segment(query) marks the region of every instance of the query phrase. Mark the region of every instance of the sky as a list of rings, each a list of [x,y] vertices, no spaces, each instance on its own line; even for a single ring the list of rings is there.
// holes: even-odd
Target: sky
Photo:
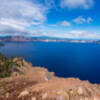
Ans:
[[[34,36],[44,36],[59,37],[66,38],[85,39],[100,39],[100,8],[99,3],[100,5],[100,0],[0,0],[0,36],[11,35]]]

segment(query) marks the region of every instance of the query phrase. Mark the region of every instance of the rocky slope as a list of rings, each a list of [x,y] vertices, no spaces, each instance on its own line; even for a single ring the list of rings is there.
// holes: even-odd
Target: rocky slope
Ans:
[[[78,79],[72,78],[60,78],[55,76],[53,72],[48,72],[48,70],[44,68],[37,67],[33,67],[31,63],[29,63],[24,60],[20,58],[17,58],[13,60],[19,65],[21,66],[16,68],[18,69],[16,70],[14,70],[11,75],[11,77],[7,78],[0,79],[0,100],[100,100],[100,85],[94,84],[92,84],[87,81],[82,81]]]

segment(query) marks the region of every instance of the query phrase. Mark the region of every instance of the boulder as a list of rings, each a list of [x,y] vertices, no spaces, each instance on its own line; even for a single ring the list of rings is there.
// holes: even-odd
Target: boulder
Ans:
[[[19,94],[18,98],[27,96],[29,93],[26,89],[25,91],[23,91]]]

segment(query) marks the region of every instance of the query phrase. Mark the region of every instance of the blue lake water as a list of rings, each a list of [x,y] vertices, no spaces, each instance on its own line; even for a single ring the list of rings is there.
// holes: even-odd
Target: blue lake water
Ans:
[[[77,43],[70,43],[62,42],[56,43],[34,42],[17,43],[15,42],[7,42],[9,43],[5,43],[5,46],[0,48],[0,53],[1,51],[4,55],[8,57],[12,55],[16,57],[17,56],[21,56],[27,60],[27,61],[32,62],[34,66],[40,66],[48,68],[49,71],[51,71],[55,72],[56,75],[62,77],[77,77],[81,79],[82,80],[88,80],[93,83],[100,83],[100,44],[94,44],[90,43],[85,44]]]

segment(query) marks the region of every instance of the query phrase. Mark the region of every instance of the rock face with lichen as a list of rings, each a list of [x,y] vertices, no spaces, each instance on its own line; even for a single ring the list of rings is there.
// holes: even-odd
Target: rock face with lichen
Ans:
[[[48,70],[44,68],[38,67],[33,67],[31,63],[26,62],[25,60],[20,57],[13,59],[13,62],[17,63],[20,66],[11,70],[13,70],[10,77],[0,79],[0,100],[100,100],[100,85],[94,84],[92,84],[87,81],[82,81],[78,79],[72,78],[60,78],[55,76],[53,72],[48,72]]]

